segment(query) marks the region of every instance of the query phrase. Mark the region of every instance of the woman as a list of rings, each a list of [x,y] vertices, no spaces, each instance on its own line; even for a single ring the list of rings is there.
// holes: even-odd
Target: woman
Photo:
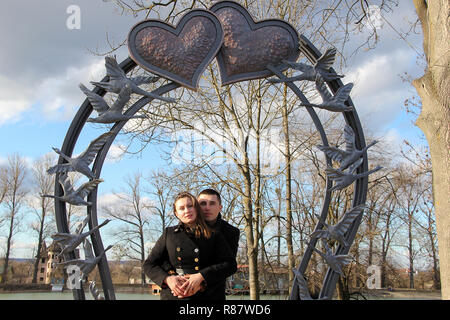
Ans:
[[[162,236],[158,240],[144,264],[144,271],[153,281],[161,287],[161,300],[171,300],[180,298],[206,300],[225,300],[225,292],[221,290],[215,290],[216,287],[220,288],[221,281],[235,272],[237,267],[235,258],[225,239],[221,233],[212,231],[207,225],[203,217],[200,206],[196,198],[188,192],[183,192],[176,197],[173,206],[175,215],[179,220],[179,224],[165,229]]]

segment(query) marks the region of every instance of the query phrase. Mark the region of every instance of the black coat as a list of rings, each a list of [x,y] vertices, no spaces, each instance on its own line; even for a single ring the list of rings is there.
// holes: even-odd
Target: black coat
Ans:
[[[234,259],[236,259],[239,244],[239,240],[240,230],[230,224],[226,221],[222,219],[221,215],[220,213],[214,225],[208,224],[213,230],[221,232],[224,236],[228,245],[233,253]],[[226,278],[222,278],[224,279],[215,286],[214,290],[225,292],[226,288]]]
[[[219,232],[213,232],[212,237],[208,239],[201,237],[197,239],[193,235],[186,232],[181,224],[180,225],[166,228],[161,236],[156,243],[150,254],[144,263],[144,272],[158,285],[162,288],[160,298],[163,300],[180,300],[172,294],[170,288],[164,283],[164,279],[174,271],[178,273],[191,274],[200,272],[205,280],[206,284],[206,291],[198,292],[194,295],[184,299],[201,300],[225,300],[225,294],[224,290],[217,290],[217,286],[220,286],[224,279],[236,272],[237,266],[235,258],[223,235]],[[171,270],[167,271],[167,262],[169,262]]]
[[[239,243],[240,230],[237,228],[233,226],[226,221],[222,219],[221,214],[219,214],[217,219],[214,225],[208,225],[216,231],[220,231],[224,236],[234,255],[236,257],[238,249]]]

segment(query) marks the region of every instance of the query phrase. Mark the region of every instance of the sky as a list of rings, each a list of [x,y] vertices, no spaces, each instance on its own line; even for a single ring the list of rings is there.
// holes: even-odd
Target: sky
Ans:
[[[104,57],[92,53],[97,52],[103,54],[109,51],[107,40],[116,44],[122,43],[129,31],[142,17],[121,14],[111,2],[96,0],[57,0],[24,1],[2,0],[3,9],[0,13],[0,36],[2,40],[0,52],[0,165],[5,163],[8,155],[16,152],[27,159],[29,163],[47,153],[52,152],[51,146],[60,148],[75,114],[85,97],[78,87],[81,82],[91,88],[89,81],[98,81],[105,75]],[[403,105],[405,100],[417,94],[409,83],[402,81],[400,76],[406,72],[414,78],[421,76],[424,72],[417,62],[417,54],[421,52],[422,40],[420,35],[410,36],[406,41],[400,38],[397,32],[408,30],[408,21],[415,21],[415,13],[412,1],[401,1],[393,13],[384,13],[385,22],[379,30],[380,40],[374,50],[361,50],[346,64],[344,83],[355,82],[351,96],[358,112],[363,128],[394,149],[399,148],[403,139],[408,139],[414,143],[421,143],[421,131],[413,125],[413,117],[406,114]],[[106,182],[99,187],[100,197],[107,199],[113,189],[118,191],[125,175],[135,170],[147,170],[164,166],[160,155],[149,148],[138,157],[123,156],[118,147],[119,141],[114,142],[102,171],[102,177]],[[101,132],[91,126],[85,126],[73,154],[81,152]],[[18,257],[29,257],[33,241],[24,235],[18,235],[12,255]],[[115,52],[118,62],[128,57],[128,50],[125,46]],[[73,24],[74,8],[79,10],[80,16],[79,25]],[[358,35],[353,35],[356,43]]]

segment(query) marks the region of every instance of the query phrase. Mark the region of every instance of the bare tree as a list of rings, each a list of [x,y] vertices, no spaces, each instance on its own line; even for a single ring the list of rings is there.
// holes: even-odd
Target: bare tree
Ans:
[[[137,172],[125,179],[126,189],[124,193],[119,193],[115,192],[114,194],[119,200],[119,205],[104,206],[102,209],[106,215],[123,222],[122,226],[115,231],[114,235],[118,240],[117,242],[126,244],[128,258],[139,261],[143,264],[146,257],[145,247],[146,231],[150,220],[149,203],[143,196],[142,173]],[[145,285],[145,274],[142,268],[141,273],[142,284]]]
[[[46,221],[47,216],[53,209],[54,200],[42,196],[46,194],[51,194],[54,188],[54,176],[47,174],[47,169],[53,165],[55,161],[55,156],[52,154],[47,154],[34,162],[31,170],[33,179],[34,198],[30,199],[30,206],[37,220],[31,224],[31,229],[38,233],[37,246],[37,253],[34,264],[32,283],[36,283],[41,250],[43,241],[54,231],[53,228],[49,229],[49,225]]]
[[[2,283],[6,283],[7,279],[9,262],[12,244],[13,244],[13,238],[19,231],[19,227],[21,220],[21,208],[24,204],[27,191],[25,188],[25,179],[27,174],[27,170],[25,160],[17,154],[8,156],[8,163],[5,169],[3,178],[6,184],[7,188],[4,198],[4,206],[6,207],[3,216],[7,225],[7,231],[6,250],[3,274],[2,277]]]
[[[450,227],[450,195],[449,191],[450,171],[450,142],[449,138],[450,132],[450,75],[448,71],[450,64],[450,54],[447,43],[450,36],[448,17],[450,13],[450,3],[445,0],[430,1],[422,0],[413,0],[422,27],[423,39],[423,47],[426,58],[427,68],[424,75],[420,78],[412,81],[422,101],[422,109],[416,123],[423,131],[428,141],[433,167],[433,199],[435,206],[437,229],[439,244],[440,267],[442,286],[442,299],[450,299],[450,237],[448,231]]]
[[[148,209],[152,210],[159,219],[155,223],[158,228],[150,227],[150,230],[158,236],[161,235],[165,228],[171,225],[175,218],[172,207],[172,202],[175,196],[175,193],[180,184],[174,183],[180,175],[169,175],[161,170],[157,172],[153,172],[147,179],[149,187],[147,191],[153,200],[151,204],[149,204]]]

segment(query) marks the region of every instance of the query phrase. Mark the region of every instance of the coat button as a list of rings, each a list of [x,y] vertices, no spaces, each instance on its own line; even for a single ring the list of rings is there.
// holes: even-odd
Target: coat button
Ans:
[[[197,258],[195,258],[194,261],[197,262],[200,260]]]
[[[198,253],[199,251],[198,247],[197,249],[196,247],[194,250],[195,253]]]
[[[194,269],[197,271],[199,270],[199,267],[197,266],[196,265]]]
[[[181,250],[180,246],[179,248],[178,246],[176,249],[177,252],[180,252]]]
[[[177,257],[178,261],[181,261],[182,260],[181,257]]]

